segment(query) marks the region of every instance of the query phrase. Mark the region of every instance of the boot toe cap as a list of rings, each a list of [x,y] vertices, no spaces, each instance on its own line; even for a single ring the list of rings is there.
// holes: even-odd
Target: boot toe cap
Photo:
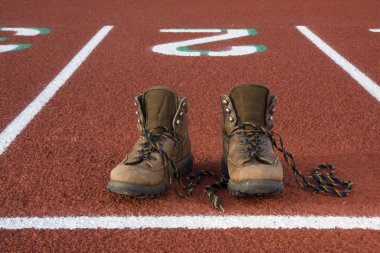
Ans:
[[[128,165],[120,164],[112,170],[110,176],[110,181],[115,181],[133,184],[144,185],[158,185],[164,181],[164,170],[153,170],[140,167],[136,165]]]
[[[235,167],[231,171],[229,168],[229,175],[231,179],[235,182],[240,182],[258,180],[270,180],[282,182],[283,178],[283,172],[281,164],[278,160],[274,165],[262,164],[247,164],[242,166],[238,166],[230,164],[228,168]]]

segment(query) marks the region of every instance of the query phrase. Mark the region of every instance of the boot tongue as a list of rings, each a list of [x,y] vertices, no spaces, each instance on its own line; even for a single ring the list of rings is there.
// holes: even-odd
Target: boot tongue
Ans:
[[[245,85],[235,86],[230,92],[230,97],[236,113],[237,119],[237,124],[242,123],[249,123],[258,124],[264,127],[265,123],[265,118],[267,103],[267,99],[269,94],[269,90],[265,86],[252,84],[243,84]]]
[[[172,91],[166,88],[157,87],[148,90],[144,93],[143,97],[144,105],[144,112],[146,123],[145,128],[150,131],[154,130],[154,132],[162,132],[165,128],[170,131],[173,130],[172,121],[174,117],[176,112],[177,102],[177,98],[176,94]]]

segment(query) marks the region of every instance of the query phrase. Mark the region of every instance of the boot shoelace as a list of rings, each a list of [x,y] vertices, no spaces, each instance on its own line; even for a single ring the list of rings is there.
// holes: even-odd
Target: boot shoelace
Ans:
[[[265,158],[260,154],[263,150],[261,138],[267,135],[275,148],[282,153],[285,160],[294,173],[296,182],[304,189],[311,189],[316,193],[324,192],[342,197],[347,196],[352,190],[352,181],[345,181],[335,177],[335,167],[327,163],[320,164],[316,166],[311,176],[305,177],[296,166],[295,159],[292,154],[285,149],[283,140],[279,133],[272,131],[267,131],[257,124],[246,123],[235,127],[229,137],[235,134],[243,134],[246,138],[246,143],[241,144],[248,144],[247,150],[250,159],[255,159],[260,162],[271,164],[273,163]],[[205,187],[204,192],[208,197],[212,207],[216,209],[224,211],[221,200],[216,194],[216,190],[227,188],[228,180],[226,175],[219,176],[215,173],[203,170],[187,176],[182,176],[179,172],[173,161],[164,149],[162,143],[168,138],[172,139],[176,144],[179,140],[168,131],[158,134],[144,130],[142,137],[146,140],[142,145],[144,148],[138,151],[138,160],[131,162],[126,162],[123,164],[130,165],[137,164],[145,160],[156,160],[150,154],[158,151],[164,163],[165,173],[165,179],[168,185],[171,185],[176,194],[183,198],[188,198],[192,194],[194,187],[198,185],[202,177],[207,176],[216,178],[218,180],[212,184]],[[182,187],[182,192],[178,190],[173,180]],[[245,130],[246,125],[253,130]],[[321,172],[326,169],[328,172]],[[316,183],[311,183],[312,179]]]
[[[296,166],[295,159],[292,154],[285,149],[283,140],[279,133],[272,131],[268,131],[256,124],[246,123],[235,127],[229,137],[235,134],[241,134],[242,132],[247,139],[250,146],[246,151],[248,151],[250,158],[265,163],[272,163],[261,156],[262,147],[260,147],[262,142],[260,140],[261,136],[268,136],[272,144],[277,150],[283,154],[284,159],[295,175],[296,182],[304,189],[312,189],[314,194],[323,192],[342,197],[348,196],[348,194],[353,190],[353,183],[350,181],[345,181],[335,177],[335,167],[332,165],[327,163],[323,163],[316,166],[311,176],[305,177]],[[219,181],[206,187],[205,192],[208,196],[213,208],[224,211],[221,201],[216,195],[216,191],[219,189],[227,188],[228,180],[224,175],[220,177]],[[253,130],[243,130],[247,127]],[[244,129],[241,131],[237,131],[240,129]],[[321,172],[325,170],[327,172]]]
[[[240,140],[240,145],[244,145],[245,147],[241,149],[241,152],[246,154],[245,159],[249,159],[250,160],[254,159],[260,162],[267,164],[273,164],[273,162],[267,159],[263,156],[262,157],[262,152],[265,151],[262,138],[264,135],[262,129],[254,129],[249,131],[245,130],[244,129],[244,125],[239,125],[233,129],[231,134],[227,136],[229,138],[236,134],[244,138],[244,140]]]
[[[144,129],[142,133],[142,137],[145,141],[141,145],[142,149],[137,150],[137,155],[136,160],[130,162],[126,161],[123,163],[126,165],[134,165],[145,161],[158,160],[150,154],[158,152],[162,159],[165,171],[165,181],[167,185],[171,185],[176,194],[183,198],[188,198],[192,193],[195,186],[199,184],[203,176],[209,176],[214,177],[218,179],[215,173],[210,172],[202,170],[194,174],[186,176],[182,176],[175,164],[164,148],[162,143],[166,141],[168,138],[174,141],[176,146],[178,139],[171,133],[165,128],[161,127],[157,127],[151,131]],[[176,184],[179,184],[183,190],[178,190]],[[158,132],[156,129],[162,130]]]

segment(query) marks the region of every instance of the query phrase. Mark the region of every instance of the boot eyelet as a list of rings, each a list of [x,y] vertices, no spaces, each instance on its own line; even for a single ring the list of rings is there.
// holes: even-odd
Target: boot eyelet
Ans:
[[[179,116],[183,117],[182,116],[184,115],[184,112],[182,111],[180,111]]]
[[[134,106],[138,107],[137,106],[137,102],[134,102]]]
[[[231,110],[230,108],[226,108],[225,110],[228,114],[229,112],[230,114]]]
[[[222,102],[223,105],[227,105],[228,103],[229,102],[225,99],[223,99]]]
[[[135,114],[138,115],[139,115],[138,111],[136,111]]]
[[[176,120],[175,122],[178,126],[180,124],[180,120]]]
[[[186,102],[184,102],[180,105],[183,107],[187,106],[186,105]]]
[[[140,124],[142,123],[142,120],[140,119],[139,118],[137,122]]]
[[[227,119],[231,122],[235,121],[233,120],[235,119],[231,116]]]
[[[273,120],[273,116],[270,116],[270,120]]]

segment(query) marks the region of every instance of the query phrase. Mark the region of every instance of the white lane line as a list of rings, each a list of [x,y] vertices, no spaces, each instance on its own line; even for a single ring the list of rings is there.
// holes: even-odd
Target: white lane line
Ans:
[[[380,230],[380,217],[364,217],[334,216],[295,216],[273,215],[243,216],[238,216],[233,215],[229,216],[77,216],[47,217],[6,217],[0,218],[0,229],[16,230],[23,229],[68,229],[72,230],[77,229],[131,229],[150,228],[173,229],[177,228],[198,229],[217,229],[244,228],[259,229],[259,228],[270,229],[357,229]]]
[[[355,80],[368,92],[373,96],[380,102],[380,86],[362,72],[347,60],[315,34],[309,29],[305,26],[296,26],[296,28],[316,46],[323,52],[332,60],[344,70]]]
[[[24,129],[46,104],[65,83],[86,59],[100,42],[101,42],[113,27],[114,26],[103,26],[91,39],[74,57],[61,71],[42,91],[7,127],[0,133],[0,155],[2,155],[5,151],[20,133]]]
[[[369,29],[369,31],[374,32],[380,32],[380,28],[377,28],[373,29]]]

